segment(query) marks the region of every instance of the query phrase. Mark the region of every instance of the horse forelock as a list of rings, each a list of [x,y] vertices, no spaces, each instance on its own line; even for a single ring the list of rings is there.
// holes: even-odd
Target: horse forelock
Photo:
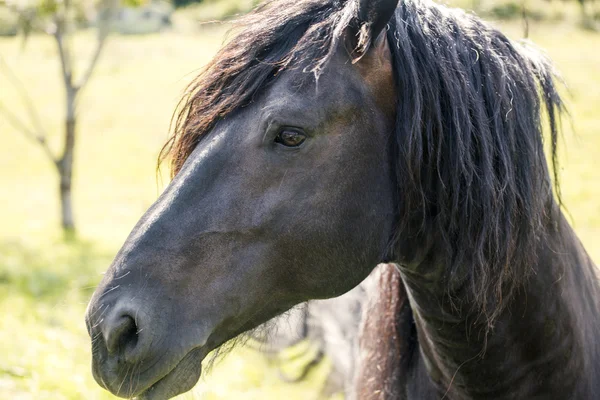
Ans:
[[[332,56],[338,42],[354,14],[352,0],[323,1],[319,0],[272,0],[261,5],[247,15],[236,21],[230,32],[231,37],[211,61],[188,87],[174,116],[173,133],[164,146],[159,157],[159,163],[168,157],[171,164],[171,177],[175,176],[198,143],[217,123],[236,110],[251,103],[259,92],[265,88],[282,70],[300,67],[306,72],[319,76],[321,70]]]
[[[535,248],[555,214],[552,185],[544,153],[542,107],[548,117],[553,171],[557,171],[556,147],[562,103],[555,87],[553,69],[545,57],[529,46],[516,43],[473,16],[423,0],[406,0],[398,7],[387,34],[392,51],[398,98],[396,132],[393,143],[395,176],[398,181],[398,225],[394,241],[402,241],[418,225],[418,234],[439,237],[437,244],[447,260],[447,279],[461,282],[470,288],[476,307],[491,325],[507,300],[530,273],[535,260]],[[275,0],[263,4],[236,23],[233,36],[189,86],[174,117],[174,131],[161,152],[160,160],[170,156],[172,176],[176,175],[203,136],[232,112],[251,103],[258,93],[277,77],[279,71],[300,66],[307,72],[317,75],[326,66],[356,11],[353,0]],[[358,43],[367,43],[371,38],[359,38]]]

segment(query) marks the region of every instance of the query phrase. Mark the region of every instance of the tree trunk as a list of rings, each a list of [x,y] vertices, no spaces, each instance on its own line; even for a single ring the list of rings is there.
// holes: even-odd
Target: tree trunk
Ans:
[[[71,235],[75,233],[75,223],[73,214],[72,195],[72,187],[73,165],[76,128],[75,105],[75,96],[76,92],[73,88],[67,87],[67,108],[65,126],[65,135],[63,155],[58,163],[58,169],[60,177],[61,222],[63,230],[66,235]]]
[[[529,35],[529,16],[527,8],[526,0],[522,0],[522,10],[523,32],[523,37],[528,39]]]

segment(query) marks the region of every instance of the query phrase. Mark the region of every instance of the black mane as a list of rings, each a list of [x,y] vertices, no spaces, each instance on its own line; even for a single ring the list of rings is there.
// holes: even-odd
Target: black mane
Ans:
[[[401,240],[417,226],[419,237],[437,237],[435,245],[440,246],[448,261],[446,282],[469,286],[478,309],[491,324],[515,289],[526,279],[535,260],[535,247],[557,215],[552,185],[544,153],[543,110],[548,115],[551,158],[556,179],[557,163],[556,149],[559,117],[563,107],[554,83],[554,72],[549,61],[529,45],[516,43],[474,16],[428,2],[404,1],[397,10],[396,19],[388,33],[393,53],[399,95],[396,130],[396,173],[399,191],[399,227],[396,239]]]

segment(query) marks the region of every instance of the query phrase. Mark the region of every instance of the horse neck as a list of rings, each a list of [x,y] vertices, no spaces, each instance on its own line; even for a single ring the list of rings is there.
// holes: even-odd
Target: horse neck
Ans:
[[[440,279],[445,262],[432,251],[417,265],[400,267],[415,320],[423,365],[435,385],[441,393],[446,393],[450,399],[497,398],[592,398],[590,390],[598,391],[600,376],[600,350],[597,335],[600,314],[598,285],[594,265],[561,213],[559,220],[559,229],[549,229],[548,240],[539,243],[537,250],[537,261],[530,276],[509,300],[491,329],[473,308],[466,290],[450,290]],[[449,298],[458,299],[450,303]]]

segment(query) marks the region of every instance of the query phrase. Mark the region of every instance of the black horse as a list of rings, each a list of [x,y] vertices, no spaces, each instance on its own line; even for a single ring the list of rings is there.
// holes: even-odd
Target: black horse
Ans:
[[[599,286],[594,266],[561,211],[550,176],[556,169],[557,126],[562,107],[549,62],[530,46],[515,43],[474,16],[418,0],[299,0],[274,0],[243,19],[234,34],[190,88],[164,153],[172,158],[174,180],[136,226],[93,295],[86,318],[92,340],[94,377],[103,387],[120,396],[162,400],[190,389],[200,377],[201,361],[213,349],[307,299],[334,297],[354,288],[381,261],[397,263],[408,298],[394,314],[402,342],[393,397],[401,399],[594,399],[600,394]],[[542,129],[547,124],[551,165],[546,162]]]

